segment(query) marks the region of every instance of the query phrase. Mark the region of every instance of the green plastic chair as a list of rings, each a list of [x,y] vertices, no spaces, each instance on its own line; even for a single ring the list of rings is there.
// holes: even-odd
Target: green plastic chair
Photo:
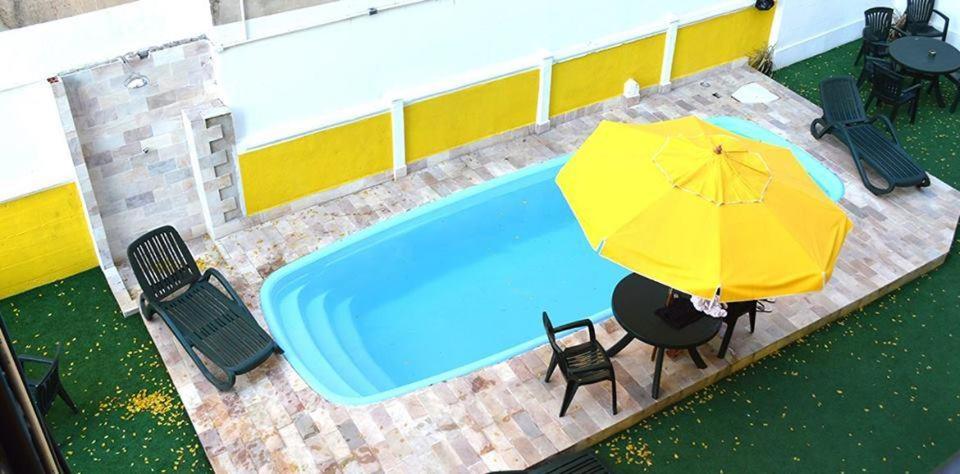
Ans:
[[[274,353],[282,353],[281,349],[256,321],[225,277],[217,270],[209,268],[201,275],[195,261],[178,232],[171,226],[165,226],[149,232],[136,240],[128,247],[127,255],[142,292],[139,302],[142,316],[151,321],[154,314],[159,314],[206,378],[221,391],[228,390],[234,385],[236,376],[248,372],[258,366]],[[216,377],[199,358],[198,351],[225,373],[225,378]],[[213,285],[213,279],[221,286],[222,290]]]
[[[62,348],[58,344],[56,355],[51,359],[28,355],[18,355],[17,357],[24,369],[31,365],[46,366],[42,376],[36,378],[26,377],[27,386],[33,400],[41,414],[46,415],[49,411],[57,396],[63,399],[74,413],[78,412],[77,407],[63,386],[59,371],[59,363],[62,352]]]

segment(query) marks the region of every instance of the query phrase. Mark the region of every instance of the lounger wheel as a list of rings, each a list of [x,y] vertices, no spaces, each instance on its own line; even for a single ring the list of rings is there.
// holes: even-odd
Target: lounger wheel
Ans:
[[[146,300],[145,295],[141,294],[138,301],[139,312],[143,318],[149,321],[153,319],[154,315],[154,311],[150,308],[149,304]]]
[[[821,118],[813,120],[810,126],[810,131],[813,137],[819,140],[829,129],[825,121]],[[823,129],[818,131],[818,125]]]

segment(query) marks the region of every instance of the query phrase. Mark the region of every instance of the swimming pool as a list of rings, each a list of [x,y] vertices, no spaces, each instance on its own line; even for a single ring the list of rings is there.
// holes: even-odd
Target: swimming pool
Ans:
[[[608,316],[612,288],[628,271],[598,256],[585,241],[580,228],[554,181],[565,156],[484,183],[367,229],[283,267],[268,278],[261,291],[262,308],[270,330],[292,365],[311,387],[333,403],[360,404],[382,400],[473,371],[546,343],[540,315],[547,310],[557,325],[588,317],[596,321]]]

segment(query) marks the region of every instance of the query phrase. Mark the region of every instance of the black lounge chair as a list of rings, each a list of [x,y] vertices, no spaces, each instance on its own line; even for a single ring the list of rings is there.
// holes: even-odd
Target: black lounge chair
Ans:
[[[209,268],[201,275],[195,261],[178,232],[171,226],[165,226],[149,232],[130,244],[127,251],[129,260],[142,292],[139,302],[141,313],[145,319],[152,320],[154,313],[159,314],[206,378],[221,391],[231,388],[237,375],[247,372],[264,362],[272,353],[283,353],[269,335],[260,327],[233,288],[219,271]],[[199,358],[198,351],[225,373],[225,378],[216,377]],[[222,286],[225,292],[212,285],[211,276]]]
[[[551,375],[558,365],[567,385],[559,416],[564,416],[579,386],[591,384],[607,380],[611,381],[612,403],[612,411],[615,416],[617,412],[615,375],[612,364],[603,347],[597,340],[592,322],[587,319],[574,322],[554,328],[546,312],[543,312],[542,318],[544,327],[553,353],[544,381],[549,384]],[[557,334],[573,329],[586,327],[589,333],[589,341],[584,343],[564,348],[559,345],[556,339]]]
[[[894,27],[894,28],[901,36],[916,36],[938,38],[945,42],[949,26],[949,18],[935,8],[935,0],[907,0],[907,7],[905,11],[906,19],[903,29]],[[930,24],[934,14],[940,17],[944,24],[942,31]]]
[[[61,380],[59,370],[59,363],[62,350],[58,344],[56,355],[51,359],[27,355],[21,355],[17,357],[25,369],[28,364],[34,364],[46,366],[42,376],[38,378],[27,377],[27,387],[39,411],[44,415],[48,413],[56,397],[60,396],[75,414],[79,411],[66,391]]]
[[[901,146],[894,127],[888,118],[879,114],[868,118],[856,85],[854,78],[849,76],[827,78],[820,83],[820,94],[823,112],[823,116],[813,121],[810,126],[811,134],[818,139],[828,133],[833,134],[848,147],[863,183],[872,193],[879,195],[891,192],[897,187],[915,186],[919,188],[931,185],[929,177]],[[878,187],[871,183],[863,163],[868,165],[887,182],[887,187]],[[891,138],[883,134],[880,128],[873,124],[878,121],[882,122]]]
[[[886,7],[875,7],[864,11],[865,25],[862,31],[862,35],[861,46],[853,64],[856,65],[864,55],[879,57],[886,56],[888,51],[889,44],[888,42],[892,26],[892,21],[894,12],[892,8]]]

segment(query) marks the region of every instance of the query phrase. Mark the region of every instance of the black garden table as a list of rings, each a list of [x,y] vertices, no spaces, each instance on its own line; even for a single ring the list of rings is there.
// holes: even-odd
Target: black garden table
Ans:
[[[612,310],[615,317],[627,334],[606,353],[612,358],[635,339],[654,346],[656,360],[652,391],[653,398],[658,398],[664,354],[666,349],[686,349],[698,368],[706,368],[706,364],[700,356],[696,348],[712,339],[719,331],[723,319],[704,317],[680,329],[676,329],[655,314],[655,310],[665,305],[669,289],[665,286],[636,274],[632,274],[627,276],[618,283],[613,293],[612,302]]]
[[[910,73],[919,79],[930,79],[935,96],[940,107],[945,107],[945,103],[939,83],[939,77],[960,70],[960,51],[952,45],[938,39],[923,37],[908,36],[895,40],[889,47],[889,53],[893,60],[905,68]]]

